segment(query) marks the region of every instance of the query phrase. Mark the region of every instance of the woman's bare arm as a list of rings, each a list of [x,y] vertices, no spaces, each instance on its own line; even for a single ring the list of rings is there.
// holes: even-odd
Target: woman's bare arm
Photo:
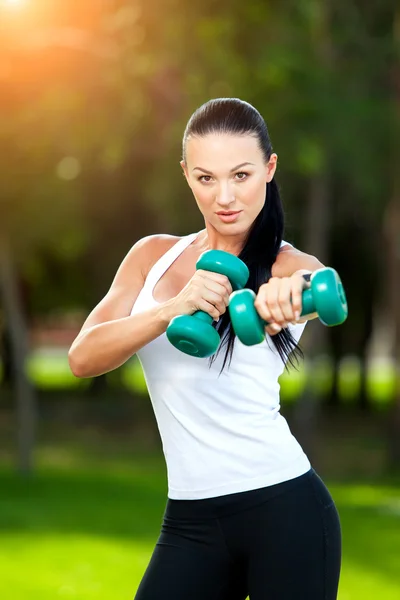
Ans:
[[[149,236],[136,243],[124,258],[106,295],[89,315],[71,346],[68,356],[70,367],[75,376],[82,378],[94,377],[110,371],[122,365],[142,347],[163,333],[174,315],[169,302],[131,316],[131,309],[142,288],[147,274],[152,264],[176,242],[177,238],[173,236]]]
[[[272,268],[272,276],[277,277],[290,277],[295,273],[304,274],[311,273],[325,266],[314,256],[300,251],[289,245],[285,245],[278,254],[277,258]],[[318,313],[314,313],[302,317],[296,322],[303,323],[309,320],[312,320],[318,317]]]

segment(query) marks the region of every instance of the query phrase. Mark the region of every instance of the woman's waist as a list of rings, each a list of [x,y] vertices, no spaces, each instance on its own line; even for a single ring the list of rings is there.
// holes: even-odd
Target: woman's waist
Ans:
[[[202,490],[201,489],[238,482],[243,482],[281,472],[293,465],[304,456],[302,448],[290,431],[282,416],[282,423],[273,427],[256,430],[245,429],[237,427],[236,431],[232,429],[212,428],[192,430],[185,428],[168,428],[160,430],[170,483],[175,488]]]
[[[177,519],[201,519],[214,518],[249,509],[287,492],[294,491],[296,487],[308,481],[314,472],[306,457],[298,469],[294,468],[276,479],[279,483],[260,484],[253,488],[244,487],[244,491],[235,491],[231,493],[224,493],[218,494],[216,487],[213,497],[209,494],[204,497],[186,499],[182,492],[175,497],[168,497],[165,514],[168,518]],[[240,489],[240,483],[237,488]],[[257,481],[261,482],[262,478]]]

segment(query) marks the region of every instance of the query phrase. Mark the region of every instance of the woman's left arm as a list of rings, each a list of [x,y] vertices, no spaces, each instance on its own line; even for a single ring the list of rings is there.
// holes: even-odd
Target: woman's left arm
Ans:
[[[302,252],[286,244],[282,247],[272,268],[272,276],[268,282],[259,287],[255,303],[255,307],[262,318],[269,323],[265,331],[271,335],[275,335],[289,324],[302,323],[308,320],[315,319],[318,315],[314,313],[300,317],[302,306],[302,291],[310,287],[310,283],[304,279],[303,275],[309,274],[325,266],[315,257]]]

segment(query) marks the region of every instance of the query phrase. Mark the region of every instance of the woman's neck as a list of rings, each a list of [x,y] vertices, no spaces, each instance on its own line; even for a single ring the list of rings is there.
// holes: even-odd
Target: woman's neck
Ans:
[[[206,225],[206,229],[201,230],[196,240],[196,244],[201,252],[211,249],[216,249],[225,251],[238,256],[244,247],[247,232],[236,235],[227,236],[221,234],[212,227]]]

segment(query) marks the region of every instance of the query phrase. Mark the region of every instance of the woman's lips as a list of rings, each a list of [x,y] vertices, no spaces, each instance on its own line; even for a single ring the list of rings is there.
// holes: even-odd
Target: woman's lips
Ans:
[[[235,221],[239,216],[242,211],[221,211],[216,213],[217,215],[222,221],[227,223]]]

